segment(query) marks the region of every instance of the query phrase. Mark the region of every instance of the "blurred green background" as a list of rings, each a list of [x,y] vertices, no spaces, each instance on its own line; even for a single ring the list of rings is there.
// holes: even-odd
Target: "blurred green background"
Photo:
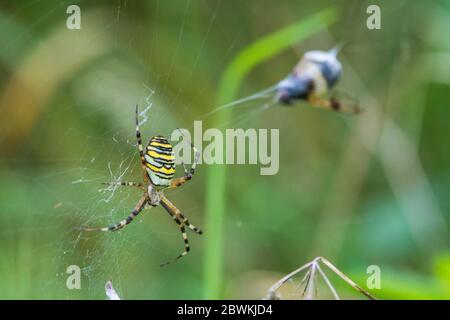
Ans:
[[[81,9],[81,30],[66,29],[66,9],[73,1],[0,1],[0,299],[105,299],[104,286],[109,278],[124,299],[261,298],[276,280],[317,256],[324,256],[365,288],[369,264],[381,267],[381,289],[370,292],[382,299],[450,299],[449,203],[450,179],[449,129],[450,45],[450,3],[446,1],[375,1],[381,8],[381,30],[366,29],[368,1],[129,1],[76,1]],[[124,230],[113,234],[82,234],[74,229],[83,225],[107,225],[125,217],[137,202],[140,192],[128,189],[106,190],[100,183],[117,179],[139,181],[141,174],[134,139],[134,106],[151,107],[141,131],[146,139],[157,134],[169,135],[175,127],[192,128],[194,120],[204,120],[203,128],[280,128],[280,170],[276,176],[261,176],[256,165],[199,166],[195,178],[183,187],[165,193],[196,225],[204,228],[205,235],[189,234],[192,251],[176,264],[162,268],[158,266],[182,251],[182,241],[177,227],[161,207],[146,211]],[[216,117],[204,118],[205,114],[229,98],[236,99],[268,87],[287,75],[304,52],[313,49],[327,50],[342,42],[345,46],[340,55],[345,72],[337,87],[356,96],[366,112],[354,118],[301,105],[290,108],[276,106],[260,113],[257,101]],[[231,62],[254,43],[291,25],[300,26],[297,38],[253,47],[250,57],[260,61],[250,68]],[[82,270],[80,291],[66,288],[67,266],[78,265]],[[343,298],[363,298],[330,273],[330,279]],[[301,291],[294,286],[282,298],[301,298]],[[319,290],[319,298],[331,297],[324,287]]]

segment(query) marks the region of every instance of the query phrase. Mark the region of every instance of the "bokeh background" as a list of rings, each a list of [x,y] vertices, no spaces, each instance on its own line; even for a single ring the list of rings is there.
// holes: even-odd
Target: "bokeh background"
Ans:
[[[378,265],[381,270],[381,289],[370,292],[382,299],[450,299],[449,209],[450,173],[449,137],[450,41],[450,3],[446,1],[375,1],[381,7],[381,30],[366,29],[367,8],[373,1],[129,1],[34,1],[0,1],[0,256],[0,299],[105,299],[104,283],[111,278],[117,291],[124,299],[194,299],[211,298],[260,299],[277,279],[318,256],[324,256],[365,289],[368,265]],[[126,216],[141,196],[138,190],[104,188],[100,183],[120,179],[135,181],[142,178],[134,140],[134,105],[148,108],[142,129],[145,139],[156,134],[169,135],[175,127],[192,128],[194,120],[204,120],[204,128],[280,128],[280,170],[276,176],[261,176],[257,165],[199,166],[195,178],[184,187],[165,193],[192,221],[206,231],[203,237],[190,233],[191,253],[176,264],[162,268],[158,266],[182,251],[182,240],[176,225],[160,206],[144,213],[123,231],[112,234],[82,234],[74,228],[85,225],[107,225]],[[286,27],[319,16],[325,11],[332,15],[312,31],[310,23],[303,25],[300,37],[248,70],[233,69],[241,79],[225,78],[238,86],[233,100],[264,89],[287,75],[304,51],[315,49],[327,50],[339,43],[345,44],[340,56],[345,68],[338,88],[355,96],[366,111],[355,117],[319,110],[302,103],[291,108],[276,106],[262,112],[258,101],[228,111],[226,115],[205,118],[205,114],[224,102],[224,72],[249,45]],[[66,7],[77,3],[81,9],[81,30],[66,29]],[[365,298],[327,271],[333,285],[343,298],[360,299]],[[67,290],[67,266],[81,267],[81,290]],[[301,299],[300,276],[284,287],[283,299]],[[318,299],[331,297],[323,283],[318,282]],[[273,49],[274,44],[251,51],[256,57]]]

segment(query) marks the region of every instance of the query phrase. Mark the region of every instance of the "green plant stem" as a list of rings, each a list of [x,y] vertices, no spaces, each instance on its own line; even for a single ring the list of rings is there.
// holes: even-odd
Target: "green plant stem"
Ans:
[[[222,105],[236,99],[243,80],[256,66],[268,60],[282,51],[318,32],[335,22],[337,15],[334,7],[330,7],[301,21],[290,25],[282,29],[261,38],[243,49],[227,66],[221,77],[218,92],[217,105]],[[224,219],[226,204],[226,165],[209,165],[207,172],[205,240],[206,244],[204,270],[204,299],[221,299],[223,289],[223,250]],[[217,114],[213,120],[213,126],[217,127],[229,120],[232,112],[227,109]]]

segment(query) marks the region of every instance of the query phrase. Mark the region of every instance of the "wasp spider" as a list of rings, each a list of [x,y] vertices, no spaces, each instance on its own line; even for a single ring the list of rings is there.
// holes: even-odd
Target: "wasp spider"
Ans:
[[[151,138],[144,151],[139,127],[138,110],[138,106],[136,106],[136,135],[143,175],[143,182],[113,182],[104,184],[136,187],[142,190],[143,194],[132,211],[129,216],[118,223],[108,227],[94,228],[81,228],[85,231],[116,231],[121,229],[131,223],[142,210],[148,205],[154,207],[161,204],[178,225],[181,231],[184,242],[184,251],[172,260],[161,265],[166,265],[176,261],[187,254],[190,249],[185,226],[196,233],[202,234],[201,230],[190,223],[177,207],[165,197],[163,190],[178,187],[191,180],[194,174],[196,165],[199,160],[200,155],[191,142],[191,145],[195,153],[193,165],[188,172],[183,163],[184,172],[184,176],[179,178],[173,178],[175,171],[175,158],[172,145],[162,136],[156,136]]]

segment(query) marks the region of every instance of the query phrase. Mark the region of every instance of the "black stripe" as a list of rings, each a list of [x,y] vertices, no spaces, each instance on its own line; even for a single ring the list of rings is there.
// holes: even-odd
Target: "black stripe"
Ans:
[[[175,174],[173,173],[166,173],[157,171],[147,166],[145,167],[151,170],[149,171],[151,171],[156,174],[162,174],[170,176],[172,176]],[[176,169],[174,168],[169,168],[163,167],[166,169]],[[159,169],[163,168],[161,167],[155,166]]]
[[[165,138],[161,136],[155,136],[157,137],[153,137],[152,136],[151,141],[153,141],[161,143],[169,144],[168,140]]]
[[[163,168],[163,167],[167,169],[175,169],[175,166],[173,162],[162,162],[158,161],[154,158],[151,159],[156,163],[158,164],[154,165],[156,164],[149,162],[151,161],[145,161],[149,164],[158,168]]]
[[[173,174],[168,175],[163,173],[157,172],[152,171],[156,176],[162,179],[169,180],[171,180],[173,176]]]
[[[150,151],[150,150],[153,151],[161,153],[168,155],[173,155],[173,148],[168,148],[157,146],[151,146],[150,143],[147,147],[147,150]],[[152,148],[154,149],[149,149]]]
[[[153,160],[159,164],[166,165],[171,165],[174,169],[175,165],[175,161],[173,160],[164,160],[166,159],[152,157],[152,161]]]
[[[173,174],[170,175],[162,174],[158,172],[156,172],[150,169],[154,175],[164,180],[171,180],[173,176]]]

